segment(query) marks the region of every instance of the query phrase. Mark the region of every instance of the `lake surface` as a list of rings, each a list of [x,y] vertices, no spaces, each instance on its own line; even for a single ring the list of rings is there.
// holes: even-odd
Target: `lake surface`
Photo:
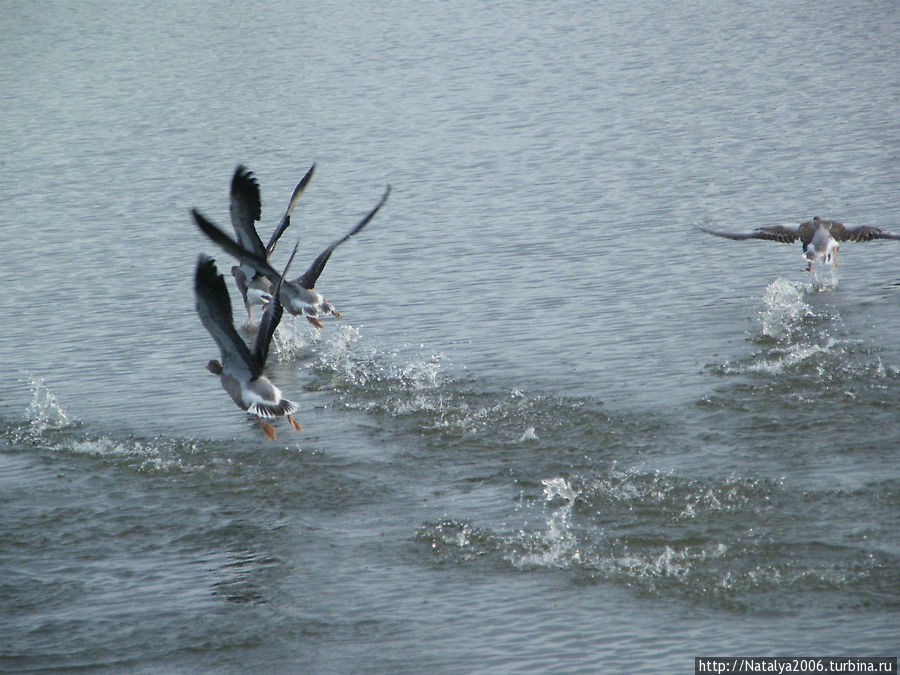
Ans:
[[[199,672],[689,672],[699,655],[897,655],[900,631],[900,247],[893,240],[843,246],[838,268],[805,273],[799,245],[709,238],[693,224],[735,231],[820,216],[900,231],[900,10],[896,3],[478,3],[454,3],[128,3],[4,2],[0,61],[0,235],[3,325],[0,346],[0,668],[14,671]],[[334,253],[317,286],[342,313],[321,330],[288,316],[279,328],[267,372],[299,407],[300,435],[281,424],[272,443],[202,367],[218,351],[194,311],[193,270],[199,252],[214,255],[226,275],[232,261],[199,233],[188,214],[193,206],[228,229],[228,186],[239,162],[256,172],[262,189],[264,241],[308,166],[318,168],[273,259],[279,267],[299,239],[297,272],[376,204],[387,183],[394,191],[369,227]],[[238,324],[246,318],[229,277]]]

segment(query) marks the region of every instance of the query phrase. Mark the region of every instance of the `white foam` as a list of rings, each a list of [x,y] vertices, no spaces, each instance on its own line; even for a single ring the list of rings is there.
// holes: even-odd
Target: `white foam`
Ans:
[[[367,383],[376,374],[373,369],[367,366],[371,361],[371,355],[365,356],[358,353],[357,345],[360,338],[360,330],[348,324],[344,326],[325,340],[319,355],[320,367],[332,371],[340,378],[350,383],[360,385]]]
[[[33,432],[38,434],[48,430],[57,430],[69,426],[73,423],[69,416],[59,403],[55,395],[47,389],[43,377],[36,377],[28,373],[21,374],[29,378],[33,396],[32,400],[27,409],[26,413]]]
[[[533,426],[528,426],[525,430],[519,439],[519,443],[532,440],[538,440],[538,437]]]
[[[813,315],[813,310],[804,300],[804,293],[809,290],[810,285],[784,279],[780,277],[767,286],[763,299],[764,307],[759,313],[762,332],[765,336],[781,340],[789,337],[796,329],[802,320]]]
[[[791,345],[783,351],[769,352],[767,356],[746,364],[734,365],[726,364],[724,371],[729,374],[742,373],[753,373],[777,375],[796,367],[803,362],[817,355],[829,353],[837,342],[829,337],[824,345],[806,344],[799,344]]]
[[[113,458],[137,462],[139,471],[164,472],[176,471],[181,472],[188,471],[192,468],[187,466],[181,457],[175,456],[165,448],[155,443],[143,443],[135,440],[117,441],[104,436],[94,439],[86,438],[72,441],[61,444],[58,449],[77,454],[108,459]]]
[[[316,329],[304,319],[298,321],[297,317],[285,314],[273,336],[270,352],[274,352],[279,362],[287,362],[293,360],[300,354],[308,350],[311,344],[316,343],[321,339],[318,329]]]
[[[548,503],[559,497],[566,501],[569,510],[580,492],[576,491],[566,479],[561,477],[542,480],[544,498]]]
[[[378,398],[355,405],[365,410],[383,410],[395,416],[406,416],[421,412],[441,413],[453,406],[443,390],[444,358],[442,354],[420,352],[411,356],[406,347],[389,352],[381,352],[365,344],[359,329],[346,324],[338,332],[327,338],[320,349],[318,363],[313,365],[319,373],[330,377],[335,389],[350,389],[359,388],[375,394]],[[449,426],[437,421],[437,426]]]
[[[551,567],[566,568],[582,564],[584,555],[579,540],[569,524],[575,501],[582,492],[562,476],[542,480],[544,501],[548,504],[554,503],[561,499],[563,503],[551,512],[546,521],[546,529],[530,535],[523,532],[518,533],[524,544],[524,551],[510,551],[506,556],[508,561],[518,567]]]

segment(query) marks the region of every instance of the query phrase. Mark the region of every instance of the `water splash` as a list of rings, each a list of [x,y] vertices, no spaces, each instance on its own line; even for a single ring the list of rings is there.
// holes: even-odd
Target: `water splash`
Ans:
[[[626,548],[619,556],[609,559],[597,567],[612,576],[623,576],[632,582],[639,581],[646,585],[653,584],[655,579],[669,579],[684,582],[692,568],[695,560],[704,558],[706,554],[703,550],[693,550],[689,548],[677,549],[665,544],[661,552],[632,552]]]
[[[62,407],[56,397],[46,386],[43,377],[36,377],[29,373],[22,374],[30,380],[30,386],[33,395],[31,403],[27,407],[26,414],[29,421],[31,434],[37,436],[47,431],[58,430],[65,428],[73,424],[71,418]]]
[[[490,434],[509,444],[542,444],[563,431],[570,435],[572,424],[607,431],[609,418],[597,409],[603,404],[595,399],[580,399],[555,396],[531,396],[515,386],[499,391],[467,376],[459,378],[445,355],[426,350],[424,345],[404,345],[388,351],[376,349],[369,344],[361,328],[345,325],[324,338],[313,358],[303,365],[310,373],[310,389],[332,391],[343,408],[394,418],[402,418],[432,439],[437,437],[454,442],[465,436]]]
[[[475,527],[468,521],[460,521],[451,519],[429,524],[422,527],[416,532],[416,538],[426,543],[435,557],[441,562],[464,562],[486,557],[499,552],[498,541],[491,533]]]
[[[825,292],[833,290],[838,286],[838,277],[837,268],[829,264],[827,264],[820,268],[823,273],[818,270],[814,269],[810,279],[807,284],[808,288],[808,292],[814,293]]]
[[[786,372],[794,372],[803,371],[807,365],[819,376],[824,376],[827,371],[825,364],[836,358],[840,359],[844,352],[846,341],[842,341],[826,336],[823,344],[795,343],[769,349],[753,355],[749,360],[733,362],[725,361],[719,369],[720,373],[728,375],[751,373],[749,374],[780,375]]]
[[[442,356],[433,354],[428,357],[421,355],[414,360],[399,368],[399,380],[412,389],[421,390],[429,390],[438,387],[440,383],[440,376],[442,372]]]
[[[311,346],[319,342],[321,338],[320,331],[316,329],[304,319],[285,313],[272,337],[269,354],[269,360],[277,359],[279,363],[291,362],[308,354]],[[251,320],[246,317],[239,327],[239,333],[248,345],[254,344],[259,330],[258,316]]]
[[[572,486],[569,481],[561,477],[542,480],[544,498],[547,503],[551,503],[554,499],[559,498],[565,501],[567,507],[567,511],[571,511],[571,507],[581,490],[575,490]]]
[[[670,522],[724,513],[735,513],[748,508],[758,499],[767,502],[782,486],[782,482],[741,477],[734,474],[718,480],[686,479],[675,476],[673,472],[626,470],[619,470],[614,467],[602,472],[586,483],[583,493],[585,500],[592,505],[613,509],[624,509],[631,513],[646,511],[662,512]]]
[[[131,437],[117,439],[106,435],[84,434],[81,422],[73,419],[46,385],[44,378],[20,370],[21,380],[32,390],[32,399],[26,409],[27,423],[11,427],[10,439],[15,443],[53,453],[94,458],[128,466],[139,473],[190,473],[196,471],[229,470],[233,459],[222,454],[214,444],[202,443],[193,440],[162,437],[141,440]]]
[[[881,354],[883,348],[866,344],[863,340],[851,336],[843,326],[839,315],[829,315],[822,311],[814,312],[802,301],[786,303],[792,314],[805,316],[795,322],[773,323],[779,328],[753,340],[759,348],[747,357],[709,365],[712,371],[724,376],[745,375],[750,376],[749,390],[744,390],[733,402],[740,405],[746,404],[748,391],[751,397],[759,396],[761,402],[771,402],[773,396],[781,397],[783,404],[796,400],[804,401],[850,399],[868,402],[880,406],[891,405],[892,392],[899,382],[900,368],[884,363]],[[770,337],[776,334],[783,336],[773,341]],[[778,307],[777,303],[766,307]]]
[[[534,532],[527,532],[520,530],[518,539],[504,557],[517,568],[547,567],[566,568],[582,565],[584,556],[580,540],[571,523],[572,514],[576,501],[582,493],[582,489],[574,487],[570,481],[562,476],[542,480],[544,505],[551,507],[556,505],[545,519],[545,528]]]
[[[814,316],[813,310],[804,300],[805,293],[809,291],[811,287],[809,282],[803,283],[787,280],[780,277],[767,286],[763,299],[764,307],[759,313],[762,334],[767,337],[779,340],[789,339],[802,324],[805,319]]]
[[[326,340],[320,349],[318,361],[313,367],[315,375],[326,378],[325,386],[339,392],[345,406],[372,412],[387,412],[393,416],[407,416],[422,412],[435,412],[444,409],[447,398],[444,392],[446,360],[442,354],[421,352],[411,354],[408,346],[388,352],[382,352],[367,344],[362,338],[360,329],[347,325]]]
[[[534,441],[539,440],[537,435],[533,426],[528,426],[525,430],[519,440],[520,443],[528,441]]]
[[[802,388],[804,395],[810,383],[838,387],[850,397],[856,396],[861,388],[866,390],[879,389],[894,376],[893,369],[883,364],[876,348],[868,347],[860,340],[849,335],[839,314],[835,310],[809,304],[810,294],[829,288],[828,279],[814,278],[801,282],[777,279],[766,288],[759,314],[760,332],[749,339],[758,349],[750,356],[733,361],[727,360],[719,364],[710,364],[710,368],[721,375],[743,375],[762,376],[753,380],[760,387],[775,386],[779,391],[794,392],[791,386]]]
[[[165,438],[158,438],[150,440],[140,440],[132,438],[117,440],[103,435],[95,438],[87,437],[64,440],[54,447],[55,451],[90,457],[123,464],[129,466],[138,473],[167,474],[178,474],[189,473],[200,470],[209,471],[217,467],[231,467],[232,459],[226,456],[222,457],[206,453],[196,441]]]
[[[339,331],[328,338],[321,347],[317,368],[320,372],[332,374],[333,386],[348,385],[364,386],[372,380],[379,381],[384,377],[383,367],[378,363],[373,349],[366,349],[360,344],[361,334],[359,329],[348,324],[341,327]]]
[[[822,544],[815,526],[790,524],[802,521],[816,502],[842,499],[850,509],[869,503],[869,486],[850,491],[840,490],[808,491],[799,498],[795,489],[773,480],[730,475],[727,479],[679,477],[671,474],[611,468],[592,478],[560,476],[542,480],[540,497],[518,499],[515,512],[524,521],[517,527],[504,522],[495,528],[477,527],[468,521],[450,520],[421,528],[416,537],[431,544],[432,553],[443,562],[463,562],[487,558],[525,572],[538,569],[579,571],[579,579],[619,584],[642,595],[685,598],[702,604],[756,611],[790,611],[807,601],[807,594],[815,594],[818,603],[877,603],[885,608],[897,606],[891,590],[896,584],[896,554],[865,549],[852,541],[846,544]],[[785,533],[776,536],[760,523],[784,513]],[[881,486],[888,494],[897,495],[894,483]],[[541,515],[532,526],[528,522],[536,509]],[[859,597],[858,588],[872,589],[864,599]]]
[[[272,342],[277,360],[281,363],[293,361],[308,351],[312,345],[318,343],[321,339],[320,331],[314,328],[304,319],[285,314],[274,335]]]

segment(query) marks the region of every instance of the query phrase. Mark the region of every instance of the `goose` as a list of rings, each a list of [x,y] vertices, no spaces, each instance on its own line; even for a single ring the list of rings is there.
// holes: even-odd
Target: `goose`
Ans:
[[[315,170],[314,163],[294,189],[287,208],[278,226],[274,231],[267,245],[264,247],[254,224],[261,219],[261,202],[258,182],[254,174],[243,165],[238,166],[233,175],[230,191],[230,216],[238,243],[245,249],[269,260],[279,239],[289,225],[291,213],[299,198],[305,189]],[[250,265],[240,264],[231,268],[231,273],[240,292],[250,321],[253,321],[253,307],[265,307],[272,297],[272,282],[267,278],[258,274]]]
[[[205,369],[220,377],[222,387],[239,407],[254,416],[267,439],[276,440],[275,427],[267,421],[284,415],[296,433],[302,429],[292,415],[298,408],[297,404],[285,398],[281,391],[263,372],[271,340],[283,313],[279,298],[281,279],[274,290],[273,297],[263,313],[254,345],[250,349],[234,329],[231,301],[222,275],[218,273],[213,259],[201,253],[198,259],[195,274],[196,309],[203,324],[219,347],[221,360],[210,360]],[[293,253],[285,269],[285,274],[293,258]]]
[[[870,226],[847,226],[835,220],[825,220],[816,215],[813,219],[796,225],[780,225],[760,227],[748,232],[735,233],[712,230],[704,226],[696,225],[702,231],[717,236],[737,240],[754,239],[769,240],[784,243],[793,243],[799,239],[802,243],[803,255],[807,261],[807,271],[812,272],[812,263],[821,257],[825,263],[831,262],[837,268],[837,253],[841,243],[846,241],[855,242],[871,241],[877,239],[900,239],[900,234],[895,234],[878,227]]]
[[[284,280],[280,293],[281,302],[286,310],[294,315],[302,315],[317,328],[322,328],[322,324],[318,317],[320,312],[340,317],[340,313],[315,289],[315,285],[331,255],[336,248],[363,229],[376,214],[386,201],[391,189],[389,184],[378,204],[352,229],[342,237],[334,241],[319,254],[303,275],[293,280]],[[228,253],[239,259],[242,265],[246,265],[254,270],[260,276],[267,278],[270,282],[280,277],[265,257],[242,246],[201,214],[197,209],[192,209],[192,214],[199,229]]]

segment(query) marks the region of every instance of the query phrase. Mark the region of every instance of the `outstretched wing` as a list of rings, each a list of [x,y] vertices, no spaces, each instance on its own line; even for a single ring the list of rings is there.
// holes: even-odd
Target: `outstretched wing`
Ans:
[[[197,225],[202,232],[228,253],[254,268],[258,273],[268,278],[272,283],[277,283],[280,275],[271,266],[264,257],[245,249],[232,239],[224,232],[201,214],[196,209],[192,209],[192,214]]]
[[[278,298],[274,297],[268,303],[260,321],[256,338],[251,353],[257,364],[260,369],[264,368],[267,358],[270,344],[275,331],[283,315],[283,307]]]
[[[760,239],[774,241],[782,243],[791,243],[796,242],[800,234],[799,231],[799,226],[785,225],[780,225],[760,227],[748,232],[736,233],[719,231],[713,230],[698,224],[697,228],[709,234],[734,240]]]
[[[234,173],[231,185],[230,198],[230,212],[233,227],[238,241],[243,248],[258,255],[265,256],[265,251],[256,229],[255,222],[260,220],[261,214],[261,205],[259,185],[254,175],[242,165],[239,165]]]
[[[222,275],[218,273],[213,259],[201,254],[198,259],[195,275],[196,308],[202,322],[219,347],[224,371],[234,376],[245,374],[251,379],[257,377],[261,371],[247,346],[238,334],[233,325],[231,301]]]
[[[388,185],[380,201],[354,228],[341,238],[335,241],[324,250],[314,261],[302,276],[297,278],[294,282],[307,289],[312,289],[325,266],[333,251],[340,245],[359,232],[366,226],[385,203],[391,189],[390,185]]]
[[[305,189],[314,172],[316,164],[313,164],[295,188],[287,208],[279,225],[273,233],[266,247],[266,258],[270,257],[274,251],[278,240],[290,224],[290,216],[293,209],[300,196]]]
[[[280,292],[283,279],[293,260],[299,245],[297,243],[272,294],[272,300],[268,303],[260,321],[255,343],[251,352],[260,369],[264,368],[272,338],[283,314],[283,307],[280,301]]]
[[[878,227],[870,226],[863,226],[849,227],[839,223],[834,223],[831,227],[831,233],[833,237],[839,241],[861,242],[879,239],[900,239],[900,234],[895,234]]]

